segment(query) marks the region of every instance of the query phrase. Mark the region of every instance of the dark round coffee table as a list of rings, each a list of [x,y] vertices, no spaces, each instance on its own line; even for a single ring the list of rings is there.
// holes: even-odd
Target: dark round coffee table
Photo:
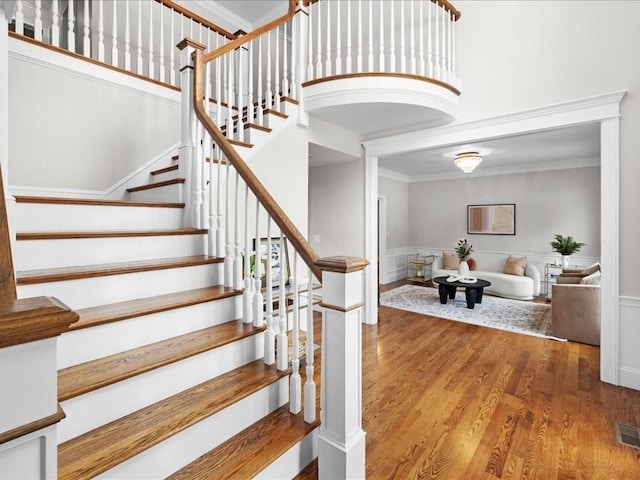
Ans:
[[[475,303],[480,304],[483,296],[483,289],[491,285],[489,281],[478,279],[473,283],[469,283],[458,281],[449,282],[446,276],[433,278],[433,281],[439,285],[439,295],[441,304],[447,304],[447,298],[454,300],[458,286],[465,289],[465,296],[468,309],[474,309]]]

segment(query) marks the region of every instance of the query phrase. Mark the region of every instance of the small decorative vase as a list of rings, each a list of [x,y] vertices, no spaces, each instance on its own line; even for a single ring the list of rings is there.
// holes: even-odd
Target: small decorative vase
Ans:
[[[466,260],[461,260],[459,264],[458,270],[458,274],[462,276],[469,276],[469,266]]]
[[[570,256],[568,255],[562,255],[563,268],[564,267],[568,267],[570,263]]]

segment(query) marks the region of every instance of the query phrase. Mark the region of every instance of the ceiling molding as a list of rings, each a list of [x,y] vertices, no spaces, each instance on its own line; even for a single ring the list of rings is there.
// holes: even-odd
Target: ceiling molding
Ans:
[[[407,177],[409,183],[425,182],[455,179],[468,179],[492,176],[530,173],[592,167],[600,167],[600,157],[592,157],[584,159],[571,159],[559,161],[539,162],[514,166],[496,167],[476,170],[471,174],[466,174],[462,172],[436,174]],[[394,172],[389,172],[397,175],[401,175]]]
[[[620,102],[627,91],[623,90],[601,95],[540,107],[505,115],[462,123],[455,123],[450,125],[370,140],[363,142],[368,156],[381,157],[455,144],[496,138],[551,129],[566,126],[598,122],[605,118],[620,117]]]
[[[412,178],[406,175],[401,174],[387,169],[379,168],[378,171],[378,176],[387,178],[399,181],[406,183],[410,183],[412,180]]]

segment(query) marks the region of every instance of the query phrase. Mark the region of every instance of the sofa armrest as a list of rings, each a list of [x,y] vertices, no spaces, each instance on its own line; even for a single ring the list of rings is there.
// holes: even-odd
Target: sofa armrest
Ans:
[[[443,258],[440,256],[436,256],[438,257],[435,257],[432,265],[432,269],[443,269]]]
[[[556,283],[559,284],[580,284],[581,280],[582,280],[583,276],[565,276],[561,275],[556,278]]]
[[[540,295],[540,282],[541,278],[539,269],[535,265],[527,264],[525,268],[524,275],[533,279],[534,286],[533,297]]]
[[[552,331],[554,336],[578,342],[594,345],[600,345],[600,336],[601,316],[600,301],[601,291],[600,286],[588,285],[557,285],[552,285]]]

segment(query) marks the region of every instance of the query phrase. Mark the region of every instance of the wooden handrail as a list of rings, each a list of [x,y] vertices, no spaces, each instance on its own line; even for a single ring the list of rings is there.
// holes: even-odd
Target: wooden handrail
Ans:
[[[194,13],[171,0],[154,0],[157,2],[166,6],[190,19],[231,40],[235,40],[237,36],[214,24],[208,20]]]
[[[460,16],[461,16],[461,12],[454,7],[448,0],[429,0],[433,3],[442,7],[447,11],[454,17],[455,21],[459,20]],[[305,0],[303,5],[307,6],[311,4],[316,3],[321,0]]]
[[[204,107],[205,90],[204,81],[204,67],[205,63],[235,49],[257,37],[290,20],[296,12],[297,0],[289,0],[289,9],[286,14],[231,42],[205,55],[203,46],[193,43],[195,50],[193,57],[194,61],[194,78],[193,101],[197,117],[254,194],[315,276],[321,281],[322,277],[321,269],[315,264],[319,257],[313,248],[271,195],[209,116]]]

